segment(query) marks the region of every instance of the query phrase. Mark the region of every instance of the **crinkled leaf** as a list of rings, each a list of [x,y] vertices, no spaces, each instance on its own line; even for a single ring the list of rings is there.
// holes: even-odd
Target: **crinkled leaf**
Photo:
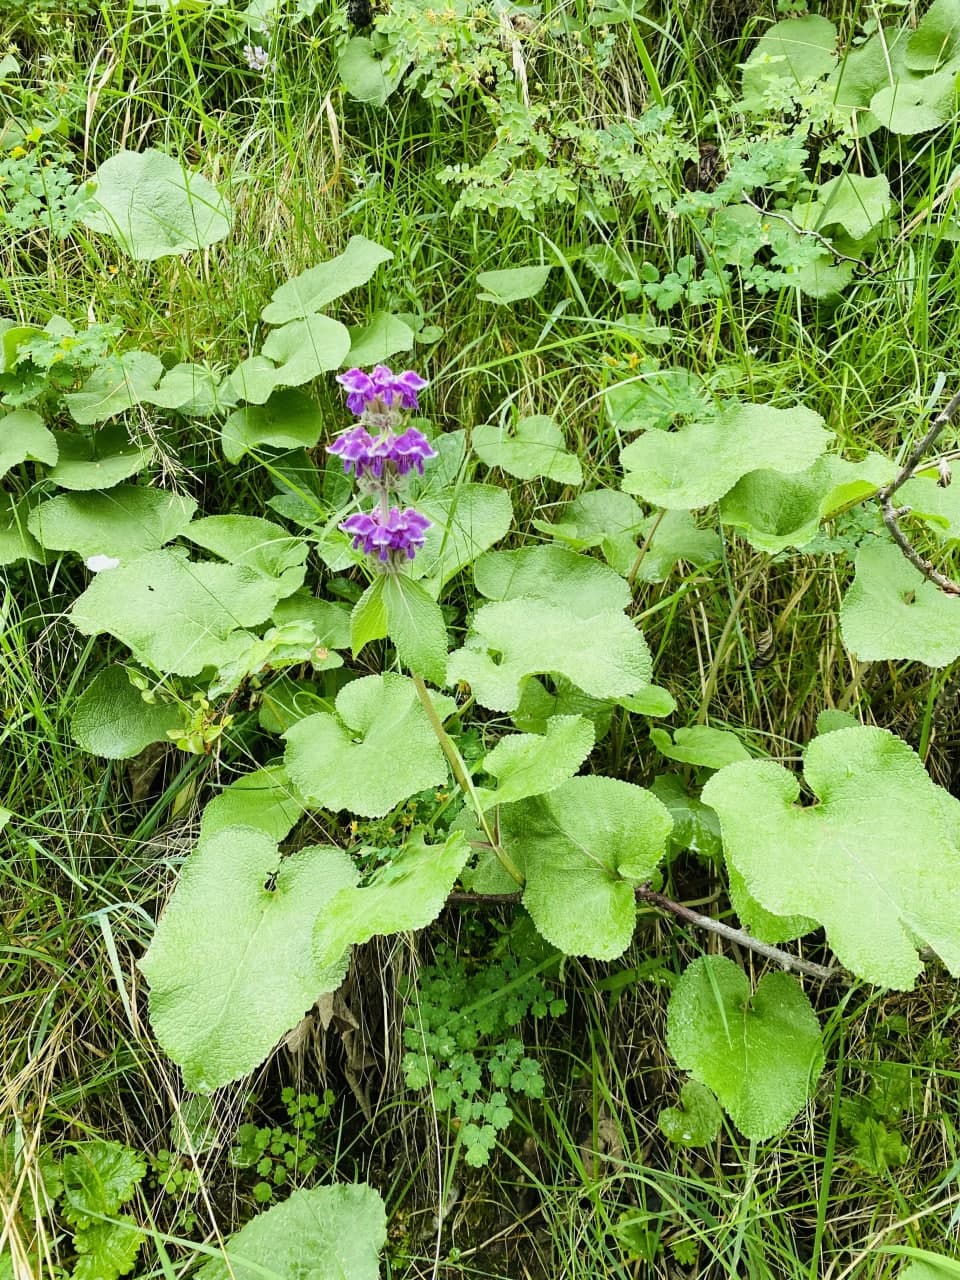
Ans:
[[[726,856],[743,878],[747,891],[767,910],[779,916],[803,915],[821,923],[840,961],[859,976],[880,985],[909,990],[922,966],[916,950],[925,943],[935,950],[953,975],[960,973],[960,802],[933,783],[916,754],[906,743],[885,730],[862,726],[815,737],[805,752],[805,779],[819,803],[802,808],[797,776],[770,760],[734,764],[714,775],[703,790],[703,799],[719,813]]]
[[[285,763],[291,779],[310,804],[335,811],[343,809],[368,817],[381,817],[412,794],[445,784],[448,766],[411,680],[391,673],[359,678],[344,687],[336,697],[336,716],[323,713],[306,717],[287,730]]]
[[[476,590],[490,601],[505,601],[520,597],[531,598],[550,603],[560,601],[579,617],[589,617],[604,610],[624,610],[632,601],[630,589],[621,576],[595,559],[555,546],[541,546],[506,552],[490,552],[480,557],[473,568]]]
[[[711,1091],[695,1080],[688,1080],[682,1085],[679,1106],[663,1108],[658,1115],[658,1126],[668,1141],[683,1147],[707,1146],[715,1140],[719,1132],[722,1119],[722,1109]]]
[[[56,439],[46,427],[38,414],[29,410],[21,409],[4,415],[0,420],[0,476],[4,475],[13,467],[28,460],[52,466],[57,462],[58,451]]]
[[[43,503],[31,512],[28,523],[32,533],[45,547],[55,550],[71,550],[86,558],[100,554],[129,562],[146,552],[156,550],[183,532],[197,508],[197,503],[191,498],[144,486],[119,485],[104,492],[82,492],[62,494]]]
[[[662,755],[675,761],[716,770],[735,762],[751,758],[736,734],[701,725],[688,727],[675,730],[673,742],[666,730],[659,728],[650,729],[650,738]]]
[[[360,235],[351,236],[342,254],[307,270],[277,288],[261,314],[263,321],[271,325],[280,325],[292,320],[303,319],[323,309],[327,304],[370,280],[379,265],[392,259],[394,253]]]
[[[141,1246],[148,1238],[133,1218],[125,1214],[108,1223],[95,1222],[76,1233],[74,1243],[78,1259],[71,1275],[71,1280],[114,1280],[130,1272],[135,1265]]]
[[[79,391],[65,396],[64,401],[74,421],[81,425],[93,425],[134,407],[144,401],[153,393],[158,380],[164,372],[162,362],[153,354],[133,349],[107,360],[96,368]]]
[[[160,550],[95,577],[67,614],[81,633],[91,635],[108,632],[126,644],[138,658],[161,672],[193,676],[233,655],[226,641],[240,628],[265,622],[285,590],[281,583],[244,566],[189,561],[173,550]]]
[[[73,432],[53,432],[58,448],[58,461],[48,474],[48,478],[62,488],[77,491],[85,491],[109,489],[139,472],[149,465],[153,456],[152,446],[131,441],[124,427],[118,425],[100,429],[89,439]]]
[[[226,1243],[225,1257],[208,1261],[197,1273],[198,1280],[345,1280],[378,1280],[380,1273],[378,1255],[386,1241],[386,1215],[381,1197],[374,1189],[362,1184],[339,1184],[294,1191],[287,1199],[253,1218]]]
[[[582,469],[578,458],[566,450],[563,433],[551,417],[543,414],[524,418],[505,426],[482,424],[475,427],[472,436],[472,447],[487,467],[497,467],[510,475],[523,480],[543,477],[568,485],[579,485],[582,481]]]
[[[366,325],[351,327],[349,331],[352,344],[343,364],[353,367],[366,367],[384,362],[397,353],[409,351],[414,347],[415,334],[408,324],[397,316],[386,312],[378,312]]]
[[[541,935],[563,952],[609,961],[624,953],[632,938],[636,917],[635,887],[650,877],[663,857],[672,822],[666,809],[650,792],[620,780],[592,775],[572,778],[550,793],[499,808],[501,843],[525,877],[523,901]],[[478,869],[471,881],[482,892],[486,892],[483,867]]]
[[[785,410],[757,404],[732,404],[714,420],[687,425],[674,432],[648,431],[621,452],[621,462],[626,472],[622,486],[626,492],[640,494],[646,501],[669,508],[700,508],[720,498],[747,472],[764,468],[790,473],[811,466],[827,446],[832,434],[824,429],[822,416],[800,405]]]
[[[448,645],[446,625],[440,606],[421,584],[402,574],[386,574],[381,577],[387,634],[394,644],[401,662],[409,670],[441,687],[445,682]]]
[[[507,305],[534,297],[542,291],[546,283],[552,266],[526,266],[478,273],[476,280],[481,290],[477,295],[478,299],[502,305]]]
[[[470,847],[461,832],[454,832],[441,844],[428,845],[421,834],[415,835],[377,871],[364,886],[343,889],[331,899],[317,919],[313,935],[313,955],[318,971],[331,976],[325,988],[332,989],[339,983],[336,975],[342,972],[342,958],[352,945],[365,943],[375,936],[384,936],[424,928],[436,919],[471,853]]]
[[[435,596],[448,580],[508,533],[513,517],[513,510],[509,494],[503,487],[469,483],[461,486],[451,494],[426,496],[418,499],[417,506],[434,524],[427,530],[425,545],[414,562],[412,570]]]
[[[76,743],[90,753],[111,759],[128,759],[137,755],[151,743],[168,740],[168,731],[181,726],[182,719],[177,705],[157,700],[151,703],[144,701],[139,690],[131,683],[124,668],[117,664],[103,669],[86,688],[77,701],[71,721],[71,734]]]
[[[237,1079],[258,1066],[283,1034],[301,1018],[323,990],[311,957],[311,935],[316,917],[338,890],[355,883],[357,873],[349,857],[340,849],[316,846],[282,859],[273,839],[261,830],[231,825],[202,840],[182,869],[180,880],[157,926],[150,948],[139,964],[150,985],[150,1022],[162,1048],[182,1069],[186,1087],[206,1091]]]
[[[833,70],[837,60],[835,51],[837,32],[833,23],[818,15],[808,14],[782,20],[769,28],[757,42],[742,70],[742,92],[747,103],[759,105],[770,81],[786,80],[796,85],[823,77]]]
[[[87,1226],[99,1216],[111,1216],[131,1198],[146,1172],[146,1163],[139,1153],[120,1143],[101,1139],[79,1143],[76,1150],[63,1159],[63,1205],[69,1219],[75,1226]]]
[[[277,843],[287,836],[307,808],[281,764],[273,764],[241,776],[226,787],[205,806],[201,819],[200,838],[205,839],[228,827],[241,826],[262,831]]]
[[[272,331],[262,346],[262,355],[275,362],[277,366],[273,374],[274,385],[280,387],[298,386],[310,381],[321,373],[339,368],[350,347],[350,335],[345,326],[338,321],[322,315],[310,315],[304,319],[291,321]]]
[[[548,721],[544,735],[516,734],[503,737],[484,759],[481,770],[497,779],[497,790],[476,789],[477,798],[484,809],[517,801],[552,791],[577,772],[592,750],[595,738],[594,724],[583,716],[555,716]]]
[[[189,172],[177,159],[151,148],[141,153],[123,150],[106,160],[92,177],[96,185],[93,207],[81,217],[87,228],[112,236],[123,250],[136,260],[147,261],[206,247],[224,238],[230,231],[233,215],[229,204],[204,177]]]
[[[534,674],[562,675],[593,698],[614,699],[635,693],[649,683],[652,663],[646,641],[631,619],[611,608],[585,617],[567,605],[554,605],[528,596],[483,606],[474,616],[465,646],[451,654],[448,663],[448,680],[468,682],[481,707],[509,712],[519,707],[524,681]]]
[[[272,449],[313,448],[324,431],[324,419],[316,403],[302,392],[290,389],[272,393],[265,404],[253,404],[236,410],[229,415],[222,428],[221,446],[228,462],[237,462],[247,453],[265,446]]]
[[[765,973],[752,994],[746,973],[726,957],[705,955],[688,966],[674,989],[668,1006],[667,1045],[677,1064],[714,1093],[740,1130],[750,1139],[767,1139],[787,1126],[811,1095],[822,1070],[824,1059],[819,1023],[809,1000],[794,978],[784,973]]]
[[[944,667],[960,656],[960,599],[944,593],[911,565],[892,542],[874,540],[861,546],[856,555],[856,575],[840,606],[840,626],[844,643],[862,662],[895,659],[917,661],[932,667]]]

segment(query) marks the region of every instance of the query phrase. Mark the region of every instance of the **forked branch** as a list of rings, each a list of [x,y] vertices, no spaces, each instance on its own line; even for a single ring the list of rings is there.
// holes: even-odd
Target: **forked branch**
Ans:
[[[909,507],[895,507],[893,499],[895,493],[910,479],[914,476],[918,467],[930,451],[945,427],[952,423],[960,407],[960,391],[934,419],[928,431],[910,454],[895,479],[878,491],[877,498],[880,504],[884,523],[901,552],[922,575],[947,594],[960,596],[960,584],[941,572],[928,560],[921,556],[911,543],[898,521],[910,511]]]

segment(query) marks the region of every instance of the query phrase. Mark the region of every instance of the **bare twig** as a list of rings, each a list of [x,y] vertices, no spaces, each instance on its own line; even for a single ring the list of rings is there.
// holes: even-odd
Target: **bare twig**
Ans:
[[[911,564],[926,578],[947,594],[960,596],[960,585],[937,569],[932,563],[921,556],[912,545],[900,525],[899,520],[910,511],[909,507],[895,507],[893,500],[894,494],[912,477],[937,440],[944,428],[952,423],[960,407],[960,392],[957,392],[946,406],[934,419],[926,434],[911,452],[894,480],[877,492],[877,499],[880,504],[884,523],[898,547]]]
[[[698,927],[715,933],[734,943],[774,961],[784,969],[792,970],[823,981],[834,980],[841,971],[835,967],[825,967],[796,957],[776,947],[758,940],[746,932],[724,924],[708,916],[703,915],[682,904],[676,902],[644,884],[635,890],[637,899]],[[448,905],[517,905],[522,897],[519,893],[494,894],[490,895],[470,892],[453,892],[447,898]]]

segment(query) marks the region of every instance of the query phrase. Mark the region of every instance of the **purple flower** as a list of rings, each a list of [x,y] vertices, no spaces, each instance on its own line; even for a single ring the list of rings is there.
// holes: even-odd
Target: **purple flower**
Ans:
[[[396,399],[401,409],[418,410],[417,392],[428,384],[415,371],[409,370],[396,374],[387,366],[377,365],[370,375],[357,368],[352,369],[335,379],[348,391],[347,406],[350,411],[359,416],[368,410],[387,409],[392,408]]]
[[[396,558],[412,559],[424,544],[426,531],[433,523],[413,508],[400,509],[393,506],[385,516],[378,507],[369,513],[357,513],[347,518],[339,527],[352,537],[355,550],[363,549],[365,554],[375,556],[385,564]]]
[[[345,472],[349,474],[352,468],[358,481],[369,474],[378,480],[383,479],[385,470],[402,478],[415,468],[422,476],[425,461],[438,455],[422,433],[411,427],[398,437],[388,430],[373,438],[363,426],[357,426],[342,434],[327,450],[343,460]]]

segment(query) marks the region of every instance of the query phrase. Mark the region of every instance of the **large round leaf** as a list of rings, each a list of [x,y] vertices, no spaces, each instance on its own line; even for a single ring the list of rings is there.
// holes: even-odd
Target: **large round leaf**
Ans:
[[[124,426],[114,425],[97,430],[89,439],[75,432],[53,432],[58,450],[58,461],[48,474],[48,478],[62,488],[77,491],[87,491],[108,489],[135,475],[149,464],[153,455],[153,447],[148,443],[132,442]]]
[[[780,1131],[792,1120],[809,1097],[822,1071],[824,1060],[819,1023],[809,1001],[794,978],[784,973],[766,973],[752,995],[747,975],[726,957],[711,956],[698,959],[685,970],[672,994],[668,1010],[667,1043],[677,1064],[714,1092],[739,1129],[750,1139],[764,1139]]]
[[[129,561],[146,552],[158,549],[184,531],[198,506],[193,499],[146,486],[119,485],[104,492],[79,492],[60,495],[42,504],[31,513],[28,522],[31,531],[42,545],[53,550],[72,550],[84,557],[102,555]]]
[[[819,736],[807,747],[804,771],[808,787],[819,800],[814,806],[800,806],[800,783],[794,774],[770,760],[733,764],[714,775],[702,791],[703,800],[719,814],[726,857],[742,877],[748,892],[766,909],[778,916],[802,915],[822,924],[840,961],[859,976],[880,985],[909,990],[922,967],[917,947],[928,943],[955,976],[960,969],[960,802],[933,783],[915,752],[891,732],[860,725]]]
[[[311,937],[316,917],[335,893],[356,882],[357,873],[349,857],[337,848],[313,847],[281,860],[276,843],[263,831],[232,825],[203,840],[184,865],[180,879],[140,965],[150,984],[150,1021],[161,1047],[182,1067],[186,1087],[205,1091],[237,1079],[260,1064],[281,1036],[301,1018],[324,990],[311,954]]]
[[[229,205],[204,177],[189,172],[178,160],[154,149],[141,152],[122,151],[104,162],[93,176],[96,186],[93,207],[81,218],[89,229],[112,236],[124,251],[137,260],[151,260],[208,246],[228,235],[232,221],[232,212]]]

